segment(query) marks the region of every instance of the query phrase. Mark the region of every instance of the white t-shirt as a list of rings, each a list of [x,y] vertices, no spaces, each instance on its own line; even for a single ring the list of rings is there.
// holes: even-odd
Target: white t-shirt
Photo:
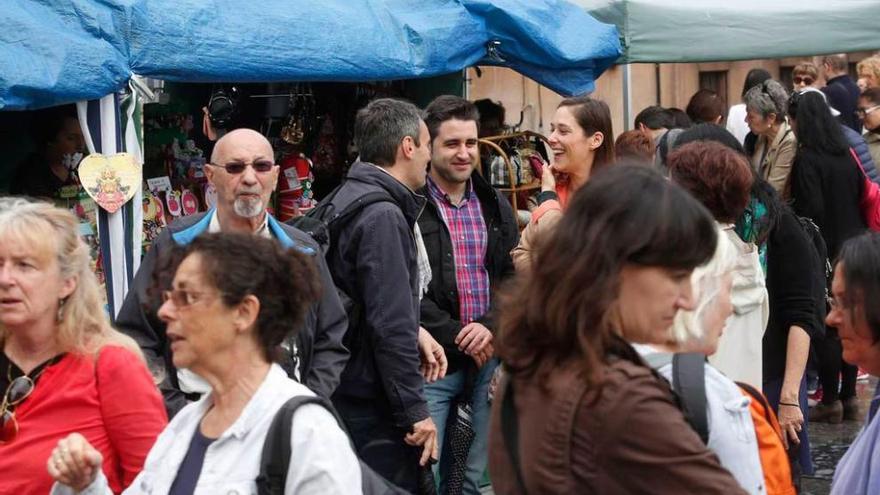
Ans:
[[[194,495],[210,495],[234,493],[241,495],[257,494],[255,477],[259,474],[263,444],[275,414],[289,398],[302,395],[315,396],[313,392],[288,377],[279,365],[273,364],[266,378],[231,427],[208,446]],[[320,405],[309,404],[297,409],[292,420],[291,443],[292,460],[288,470],[284,495],[362,494],[361,471],[359,461],[347,436],[331,413]],[[125,491],[124,495],[164,495],[169,492],[197,427],[212,404],[212,393],[183,408],[159,436],[147,457],[142,471]],[[112,493],[103,474],[99,473],[98,477],[81,495],[108,495]],[[50,495],[73,495],[75,491],[56,482]]]
[[[728,114],[726,124],[726,129],[734,135],[740,143],[744,143],[745,138],[749,131],[749,126],[745,123],[746,111],[746,105],[743,103],[742,103],[731,106]]]

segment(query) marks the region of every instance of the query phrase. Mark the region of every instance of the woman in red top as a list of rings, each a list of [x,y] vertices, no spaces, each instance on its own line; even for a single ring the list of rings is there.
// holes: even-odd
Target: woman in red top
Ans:
[[[552,230],[559,221],[571,195],[588,181],[594,172],[614,162],[614,147],[612,125],[609,107],[604,102],[587,97],[566,98],[559,104],[551,124],[552,132],[548,139],[553,155],[553,164],[544,167],[541,179],[542,186],[538,198],[539,206],[533,211],[530,222],[522,233],[519,244],[511,253],[517,270],[522,271],[530,265],[532,254],[536,240]]]
[[[135,478],[156,438],[168,421],[161,398],[136,343],[111,328],[104,311],[98,284],[91,270],[88,249],[78,236],[77,222],[72,214],[47,204],[7,198],[0,201],[0,392],[4,392],[0,408],[0,494],[48,494],[53,481],[46,470],[46,462],[58,441],[72,432],[80,432],[101,452],[112,490],[118,493]]]

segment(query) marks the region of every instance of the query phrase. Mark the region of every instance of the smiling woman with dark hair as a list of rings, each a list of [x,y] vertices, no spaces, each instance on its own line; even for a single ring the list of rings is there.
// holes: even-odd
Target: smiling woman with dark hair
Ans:
[[[532,213],[530,222],[522,233],[519,244],[511,253],[517,271],[527,269],[531,263],[532,249],[538,238],[547,236],[558,222],[572,195],[589,181],[593,174],[606,167],[611,166],[614,161],[614,147],[611,115],[608,105],[603,101],[584,96],[563,99],[558,106],[551,124],[552,131],[548,140],[553,156],[553,165],[545,165],[541,177],[541,192],[537,195],[539,206]]]
[[[690,278],[693,269],[711,259],[717,240],[714,223],[705,208],[679,187],[649,167],[622,164],[601,172],[577,193],[555,231],[540,243],[532,270],[522,274],[504,298],[498,348],[510,376],[502,384],[500,397],[496,396],[490,432],[490,468],[496,493],[743,493],[735,481],[687,424],[667,384],[646,365],[629,343],[668,343],[676,312],[695,307]]]

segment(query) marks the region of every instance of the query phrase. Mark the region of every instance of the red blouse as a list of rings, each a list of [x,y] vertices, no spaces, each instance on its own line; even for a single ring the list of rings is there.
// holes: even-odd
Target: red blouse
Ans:
[[[0,494],[24,495],[49,493],[53,482],[47,470],[47,460],[59,440],[74,432],[82,434],[103,456],[103,470],[114,493],[119,493],[132,482],[143,466],[144,461],[156,438],[166,425],[168,420],[161,396],[143,360],[125,348],[113,345],[104,347],[97,357],[69,354],[43,371],[32,394],[14,409],[20,430],[15,440],[0,447]]]

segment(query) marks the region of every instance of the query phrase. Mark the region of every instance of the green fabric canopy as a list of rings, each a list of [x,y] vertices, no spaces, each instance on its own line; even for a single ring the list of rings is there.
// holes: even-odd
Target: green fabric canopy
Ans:
[[[668,0],[569,0],[587,9],[598,21],[617,25],[625,52],[617,63],[700,62],[790,57],[880,49],[880,0]]]

